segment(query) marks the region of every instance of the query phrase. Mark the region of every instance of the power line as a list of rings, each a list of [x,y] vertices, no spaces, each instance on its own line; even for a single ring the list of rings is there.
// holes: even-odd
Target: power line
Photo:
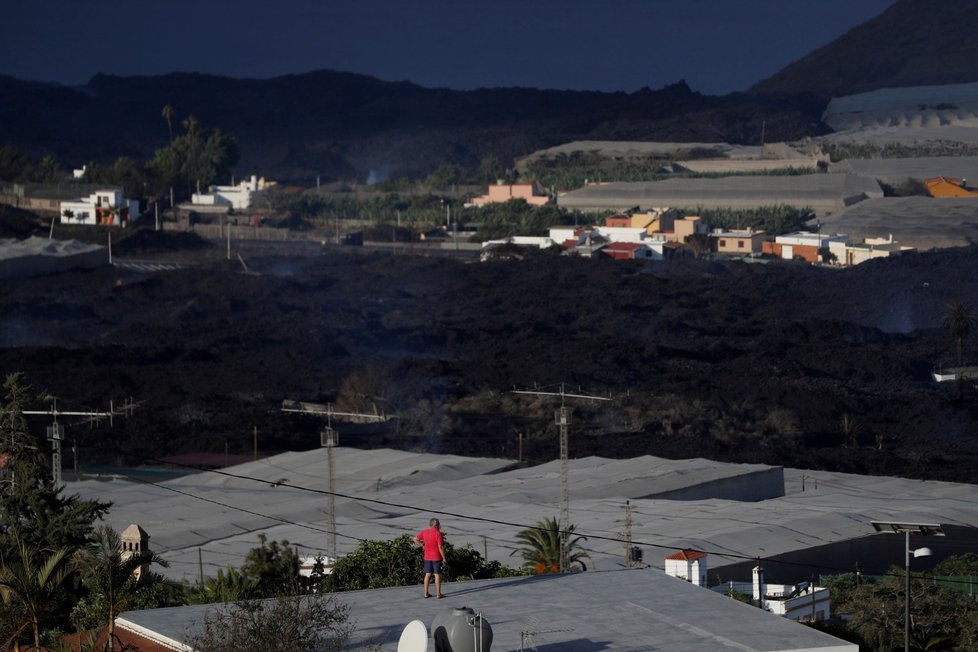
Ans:
[[[344,417],[370,421],[386,421],[387,417],[382,415],[351,412],[336,411],[330,403],[325,405],[291,400],[283,400],[281,411],[317,415],[326,417],[326,425],[321,433],[321,447],[325,447],[327,452],[328,482],[329,490],[327,512],[327,542],[326,555],[333,561],[337,559],[336,545],[335,494],[335,473],[334,450],[339,444],[339,432],[331,426],[333,417]]]
[[[431,513],[463,520],[483,522],[521,529],[537,529],[536,525],[529,526],[487,517],[469,515],[370,498],[360,497],[354,495],[332,492],[337,497],[359,502],[363,502],[413,511]],[[204,497],[154,482],[132,477],[137,482],[154,486],[196,499],[211,503],[230,509],[318,532],[327,532],[326,530],[280,517],[267,515]],[[809,569],[822,568],[836,571],[840,574],[854,573],[854,569],[785,560],[779,560],[736,552],[722,552],[718,550],[697,549],[707,554],[753,562],[764,561],[781,565]],[[287,482],[270,480],[203,467],[158,460],[150,461],[221,475],[226,477],[255,482],[272,486],[282,486],[287,488],[319,494],[328,494],[328,491],[291,484]],[[575,534],[586,538],[621,543],[620,537],[597,534],[590,534],[575,530]],[[675,550],[676,546],[633,539],[633,544],[666,550]],[[969,581],[931,577],[927,580],[937,583],[968,585]],[[364,542],[370,540],[348,535],[337,535],[358,542]],[[902,578],[904,574],[882,573],[882,577],[897,577]],[[762,523],[749,522],[758,526]]]
[[[566,557],[570,524],[569,516],[568,428],[570,421],[570,410],[566,407],[565,402],[567,398],[606,401],[611,398],[580,394],[566,393],[564,383],[560,383],[558,392],[549,392],[538,389],[532,390],[511,390],[515,394],[524,394],[542,396],[559,396],[561,401],[559,410],[555,414],[555,419],[559,429],[560,490],[559,559],[559,568],[562,573],[567,571]]]
[[[537,529],[536,525],[521,524],[483,516],[477,516],[411,505],[373,498],[364,497],[336,492],[332,492],[336,497],[363,503],[368,503],[415,512],[428,512],[461,520],[481,522],[522,529]],[[231,478],[255,482],[272,486],[277,486],[324,495],[332,493],[325,490],[293,484],[279,480],[270,480],[203,467],[160,460],[150,460],[154,462],[216,474]],[[702,550],[708,554],[752,561],[757,559],[757,555],[749,555],[741,553]],[[575,534],[592,539],[609,541],[620,543],[621,539],[616,536],[609,536],[601,534],[590,534],[575,530]],[[667,550],[674,550],[676,546],[635,540],[632,543]],[[227,507],[234,508],[211,499],[200,498]],[[288,522],[285,518],[273,517],[277,520]],[[187,494],[187,492],[171,489],[178,493]]]

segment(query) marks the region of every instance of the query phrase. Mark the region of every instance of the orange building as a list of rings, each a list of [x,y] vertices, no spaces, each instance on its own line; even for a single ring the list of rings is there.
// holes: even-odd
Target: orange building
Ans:
[[[605,222],[605,227],[612,228],[630,228],[633,226],[632,221],[632,217],[623,213],[616,214],[606,217]]]
[[[935,177],[924,180],[925,186],[930,196],[937,198],[954,197],[978,197],[978,191],[969,189],[964,179],[959,179],[947,177]]]

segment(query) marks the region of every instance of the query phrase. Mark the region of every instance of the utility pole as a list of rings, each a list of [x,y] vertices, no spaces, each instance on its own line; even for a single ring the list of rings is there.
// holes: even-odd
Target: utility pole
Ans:
[[[337,559],[336,544],[335,495],[335,465],[333,449],[339,446],[339,433],[331,427],[332,417],[343,417],[371,421],[385,421],[388,417],[381,415],[335,411],[329,403],[325,405],[291,400],[284,400],[281,410],[285,412],[300,413],[325,416],[327,422],[321,433],[321,447],[326,448],[327,453],[328,493],[327,518],[327,539],[326,556],[332,564]]]
[[[566,393],[564,383],[560,383],[559,392],[550,392],[535,390],[513,390],[512,393],[542,396],[559,396],[561,400],[560,408],[555,412],[555,420],[559,430],[560,476],[560,573],[566,572],[567,568],[565,556],[568,537],[569,519],[568,453],[568,428],[570,421],[570,409],[565,404],[566,399],[571,398],[601,401],[607,401],[611,398],[580,394]]]
[[[626,568],[631,568],[633,560],[632,547],[632,527],[633,523],[632,518],[632,513],[629,500],[626,500],[626,504],[625,508],[626,514],[626,519],[625,523],[626,527],[625,537],[626,549]]]
[[[47,427],[47,439],[52,442],[52,479],[55,485],[60,485],[62,480],[62,468],[61,444],[64,439],[64,426],[58,422],[58,416],[81,416],[88,417],[94,421],[104,417],[108,417],[112,426],[112,416],[117,413],[110,406],[110,411],[106,412],[100,411],[58,411],[57,406],[57,397],[50,397],[52,407],[48,410],[23,410],[22,415],[47,415],[52,417],[52,424]],[[73,442],[74,464],[75,472],[77,478],[77,446]],[[123,414],[129,415],[131,407],[127,400]]]

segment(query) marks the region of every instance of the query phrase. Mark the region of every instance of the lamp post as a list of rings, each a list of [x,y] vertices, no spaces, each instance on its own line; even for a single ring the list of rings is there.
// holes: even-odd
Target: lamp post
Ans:
[[[946,536],[940,524],[913,523],[881,522],[870,522],[876,531],[900,534],[905,534],[905,593],[904,616],[904,652],[909,652],[910,646],[910,587],[911,583],[910,576],[910,565],[911,553],[913,558],[931,556],[931,550],[925,547],[911,550],[910,545],[910,533],[927,536]]]

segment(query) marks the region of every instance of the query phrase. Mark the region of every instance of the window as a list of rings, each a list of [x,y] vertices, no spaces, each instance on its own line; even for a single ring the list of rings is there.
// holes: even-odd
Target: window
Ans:
[[[719,246],[722,247],[726,247],[726,242],[724,239],[720,239],[719,242]]]
[[[745,244],[743,240],[739,240],[737,244],[738,244],[738,248],[744,248]]]

